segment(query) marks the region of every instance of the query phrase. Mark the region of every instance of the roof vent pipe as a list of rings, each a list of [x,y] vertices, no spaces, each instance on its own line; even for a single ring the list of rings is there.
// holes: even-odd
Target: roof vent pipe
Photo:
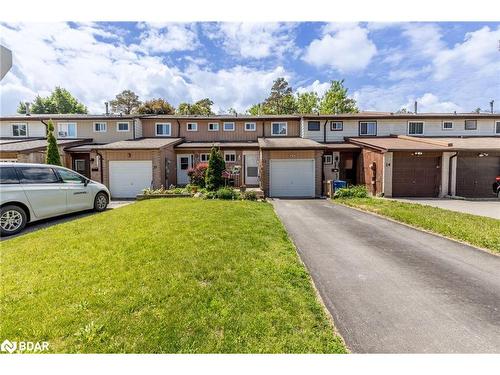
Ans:
[[[417,114],[418,104],[418,103],[416,100],[414,103],[414,113]]]
[[[107,117],[109,114],[109,103],[107,102],[103,103],[105,104],[105,113]]]
[[[30,114],[30,104],[29,102],[25,102],[25,113],[28,117]]]
[[[489,104],[490,104],[490,109],[492,115],[494,112],[494,100],[491,100]]]

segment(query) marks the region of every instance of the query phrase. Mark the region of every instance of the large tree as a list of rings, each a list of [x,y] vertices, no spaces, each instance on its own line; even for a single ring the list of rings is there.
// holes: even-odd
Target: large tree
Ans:
[[[137,113],[142,114],[162,114],[171,115],[175,113],[175,109],[172,105],[162,98],[147,100],[137,108]]]
[[[281,77],[276,79],[273,83],[270,94],[263,103],[262,108],[264,114],[274,114],[278,115],[285,114],[292,114],[297,112],[297,104],[294,96],[292,87],[288,83],[285,78]]]
[[[214,102],[208,98],[203,99],[198,101],[193,104],[188,103],[184,102],[179,104],[176,113],[182,115],[199,115],[206,116],[213,115],[214,113],[211,108]]]
[[[30,113],[37,114],[87,114],[87,107],[81,103],[67,90],[60,87],[56,87],[49,96],[45,97],[37,96],[34,101],[30,105]],[[17,110],[19,113],[26,114],[26,107],[25,103],[20,103]]]
[[[118,113],[129,114],[136,113],[141,103],[137,94],[130,90],[125,90],[120,93],[116,95],[115,99],[110,101],[111,109],[113,113]]]
[[[303,114],[308,114],[315,113],[319,111],[319,107],[320,99],[317,93],[313,91],[309,92],[299,93],[297,95],[297,109],[298,113]]]
[[[354,113],[358,112],[358,108],[354,99],[348,97],[348,89],[344,87],[344,80],[332,80],[330,87],[326,92],[321,99],[319,109],[321,114],[333,114],[350,113]]]

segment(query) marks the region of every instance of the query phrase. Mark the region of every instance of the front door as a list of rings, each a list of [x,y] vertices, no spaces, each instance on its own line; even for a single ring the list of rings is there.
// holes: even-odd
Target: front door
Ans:
[[[258,152],[244,152],[245,172],[245,185],[259,185],[258,166]]]
[[[185,185],[189,183],[189,178],[187,173],[190,168],[192,168],[193,164],[193,155],[191,154],[180,154],[182,155],[177,155],[177,185]]]
[[[82,153],[80,154],[73,154],[73,164],[72,169],[84,176],[88,178],[90,178],[90,156],[91,155]]]

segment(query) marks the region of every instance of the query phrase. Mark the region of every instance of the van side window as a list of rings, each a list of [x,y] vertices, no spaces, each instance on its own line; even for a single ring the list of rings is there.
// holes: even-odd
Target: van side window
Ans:
[[[19,184],[19,180],[15,171],[14,167],[0,167],[0,184]]]
[[[20,177],[20,182],[24,184],[35,184],[52,183],[56,183],[60,182],[58,177],[55,173],[52,168],[42,167],[17,167]]]

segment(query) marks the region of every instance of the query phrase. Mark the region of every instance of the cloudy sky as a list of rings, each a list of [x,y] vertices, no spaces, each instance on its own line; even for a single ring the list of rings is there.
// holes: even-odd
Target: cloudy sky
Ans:
[[[14,67],[0,83],[1,105],[0,114],[14,114],[19,101],[33,100],[36,94],[47,95],[56,85],[67,88],[94,113],[103,113],[104,103],[123,89],[132,89],[144,100],[155,97],[163,97],[173,104],[209,97],[214,101],[216,111],[224,111],[231,107],[243,112],[251,105],[265,98],[275,78],[285,76],[296,91],[315,90],[321,95],[331,79],[345,79],[346,85],[362,110],[395,111],[403,107],[412,108],[413,100],[418,100],[420,111],[471,111],[478,107],[487,109],[492,98],[500,107],[500,23],[299,23],[192,23],[188,24],[160,23],[90,23],[0,24],[0,43],[13,51]]]

